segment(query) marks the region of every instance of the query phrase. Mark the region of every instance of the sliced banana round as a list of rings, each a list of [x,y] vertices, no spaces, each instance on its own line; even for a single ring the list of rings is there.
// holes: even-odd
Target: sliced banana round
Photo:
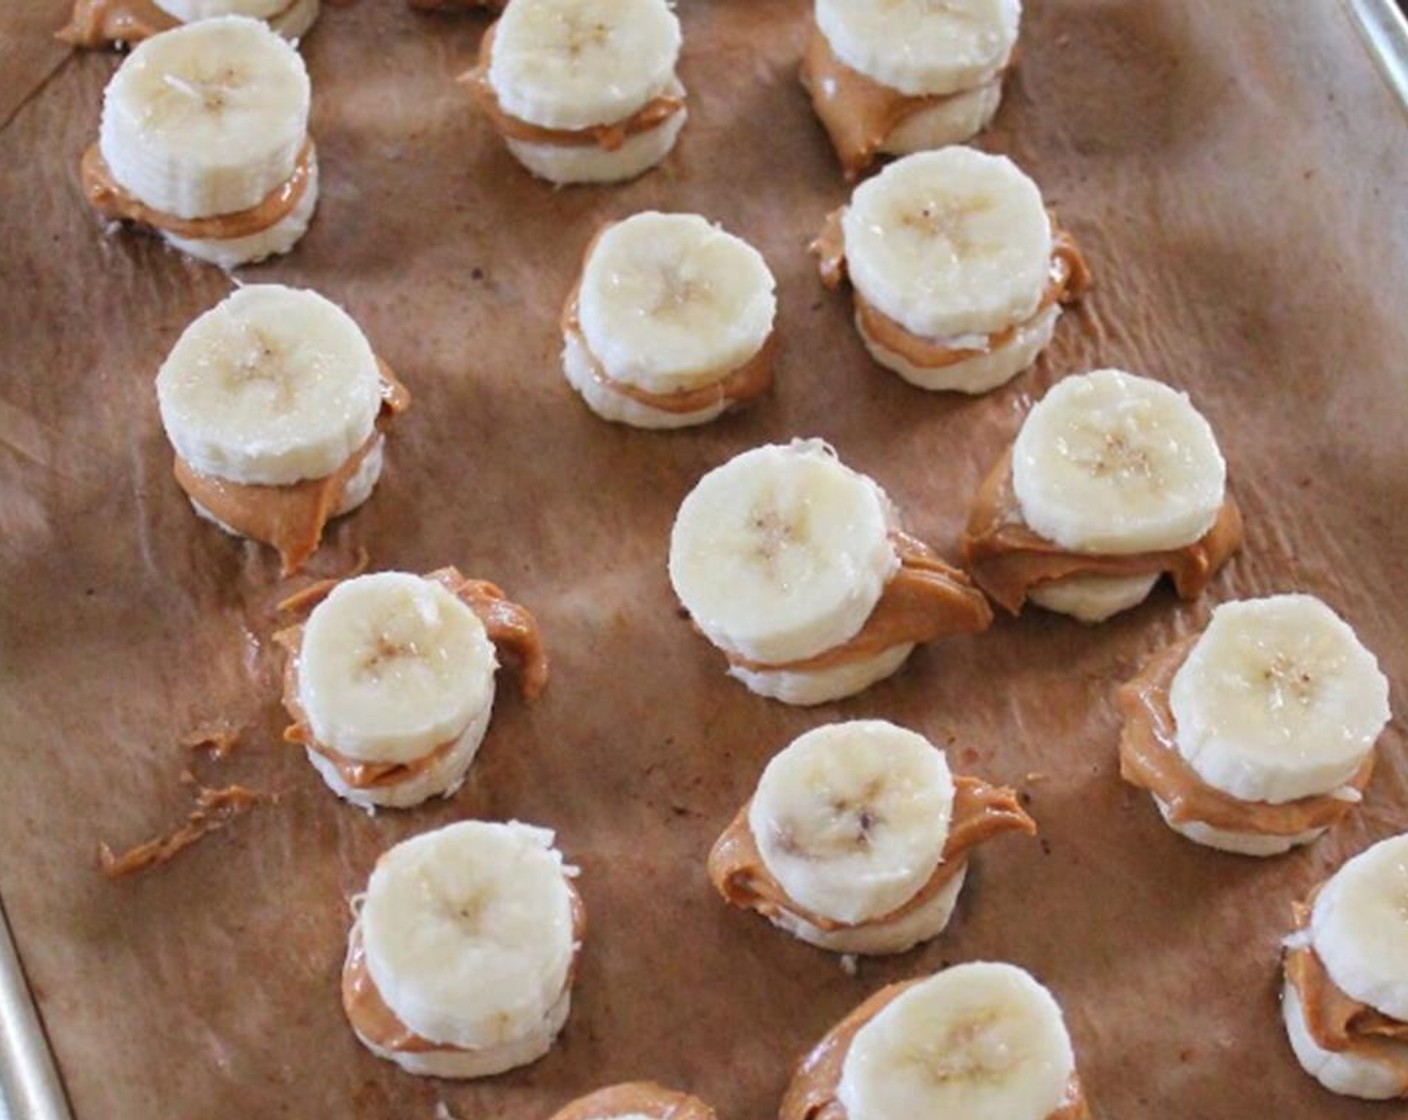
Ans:
[[[1349,996],[1397,1020],[1408,1022],[1408,833],[1380,841],[1344,864],[1321,888],[1313,905],[1310,927],[1313,948],[1335,985]]]
[[[668,214],[651,211],[639,213],[608,227],[599,237],[585,262],[578,297],[581,330],[589,347],[611,379],[662,395],[713,383],[755,356],[772,332],[776,312],[775,281],[762,256],[748,243],[695,214]]]
[[[622,120],[636,113],[671,84],[682,41],[679,22],[666,0],[514,0],[498,22],[487,78],[504,111],[519,119],[549,129],[578,130]]]
[[[943,95],[974,88],[992,80],[1009,62],[1019,34],[1021,0],[870,0],[815,0],[815,20],[835,54],[843,63],[881,83],[910,96]]]
[[[1038,534],[1073,552],[1120,555],[1180,548],[1198,540],[1214,525],[1225,498],[1226,466],[1210,426],[1185,395],[1155,381],[1118,370],[1104,369],[1063,379],[1032,408],[1015,440],[1012,463],[1013,490],[1026,524]]]
[[[1364,762],[1389,719],[1388,683],[1373,654],[1360,643],[1352,628],[1319,599],[1301,593],[1219,605],[1172,681],[1168,695],[1180,754],[1206,783],[1236,798],[1276,804],[1330,793],[1347,783]]]
[[[695,623],[716,646],[764,664],[780,664],[805,659],[847,641],[860,630],[900,562],[889,537],[892,515],[888,497],[874,481],[844,466],[821,440],[798,440],[786,445],[767,445],[739,455],[705,475],[680,506],[671,534],[669,573],[673,588]]]
[[[476,1050],[507,1046],[536,1032],[565,994],[577,948],[568,872],[548,830],[520,824],[464,821],[405,840],[382,855],[371,876],[358,918],[367,971],[388,1008],[414,1033],[434,1043]]]
[[[439,582],[408,573],[384,572],[352,578],[338,585],[312,612],[305,627],[298,662],[298,698],[317,741],[356,761],[394,763],[411,761],[457,738],[492,706],[497,661],[494,648],[478,615]]]
[[[106,88],[100,129],[99,148],[115,181],[150,208],[186,219],[214,216],[250,209],[290,178],[306,138],[311,93],[307,71],[297,50],[262,22],[237,15],[199,21],[149,38],[130,53]]]
[[[980,962],[951,967],[901,993],[856,1033],[843,1062],[838,1096],[851,1120],[912,1120],[916,1117],[999,1117],[1003,1120],[1044,1120],[1064,1106],[1075,1071],[1074,1054],[1059,1006],[1049,992],[1022,969],[1009,964]]]
[[[185,23],[231,15],[236,15],[265,20],[278,14],[290,6],[290,0],[153,0],[157,7]]]
[[[382,402],[382,383],[376,356],[360,328],[341,308],[317,293],[274,285],[253,285],[241,287],[186,328],[159,371],[156,386],[162,423],[177,453],[199,472],[245,484],[286,485],[331,474],[371,437]]]
[[[944,754],[921,735],[882,720],[858,720],[820,727],[797,738],[767,764],[749,808],[748,823],[765,867],[794,901],[812,912],[838,922],[857,924],[886,916],[904,905],[929,881],[941,860],[953,807],[954,785]]]
[[[857,188],[841,219],[847,268],[856,291],[869,303],[911,333],[931,340],[995,333],[1031,318],[1037,311],[1051,269],[1052,229],[1038,186],[1010,160],[961,146],[903,157]]]

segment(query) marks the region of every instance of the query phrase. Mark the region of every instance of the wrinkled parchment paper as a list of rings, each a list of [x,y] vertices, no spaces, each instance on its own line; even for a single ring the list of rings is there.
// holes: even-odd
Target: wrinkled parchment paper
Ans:
[[[1005,958],[1033,969],[1061,998],[1095,1107],[1105,1118],[1348,1118],[1389,1113],[1325,1094],[1295,1066],[1277,1017],[1277,948],[1294,898],[1367,843],[1408,826],[1403,725],[1394,721],[1363,810],[1312,849],[1266,863],[1220,855],[1179,840],[1117,775],[1114,689],[1152,651],[1204,622],[1215,601],[1291,588],[1318,593],[1349,618],[1392,676],[1400,713],[1407,665],[1408,447],[1408,239],[1405,122],[1338,5],[1174,0],[1030,0],[1020,63],[986,147],[1014,155],[1084,245],[1098,283],[1085,325],[1071,313],[1036,371],[977,401],[924,394],[868,362],[850,324],[848,298],[821,290],[804,247],[846,191],[795,76],[808,6],[798,0],[682,0],[690,122],[668,164],[625,188],[553,190],[520,170],[450,78],[471,62],[484,17],[415,15],[396,0],[329,6],[306,42],[324,190],[313,229],[294,254],[241,276],[314,287],[347,307],[417,397],[391,438],[386,475],[371,503],[335,528],[314,569],[336,573],[365,545],[378,569],[451,565],[497,582],[540,615],[555,663],[547,694],[529,709],[503,674],[491,729],[466,786],[451,802],[371,818],[333,798],[298,751],[280,744],[274,604],[286,590],[271,551],[232,541],[195,518],[173,479],[152,391],[154,372],[185,324],[228,292],[230,280],[139,235],[106,235],[85,208],[74,172],[117,57],[64,53],[46,40],[66,4],[36,0],[0,13],[0,535],[0,889],[79,1118],[393,1117],[532,1120],[604,1082],[647,1077],[696,1092],[734,1120],[772,1117],[794,1062],[846,1011],[884,983],[966,959]],[[752,696],[722,675],[723,660],[678,616],[663,564],[676,505],[703,471],[758,442],[819,434],[890,490],[913,531],[952,555],[968,497],[1035,397],[1063,373],[1119,364],[1187,388],[1218,430],[1248,527],[1247,547],[1201,603],[1181,606],[1165,588],[1143,607],[1095,631],[1039,613],[919,652],[900,676],[845,704],[801,712]],[[411,834],[469,815],[551,825],[580,876],[591,923],[570,1020],[552,1054],[531,1068],[467,1086],[410,1078],[356,1045],[337,1002],[349,906],[380,851]],[[999,840],[980,852],[951,929],[938,943],[846,976],[836,960],[721,904],[706,884],[704,856],[775,750],[823,720],[885,715],[947,744],[954,767],[1025,789],[1042,838]],[[693,432],[654,435],[608,425],[588,413],[558,372],[557,312],[597,223],[647,207],[701,211],[758,245],[779,278],[783,352],[776,391],[751,412]],[[282,795],[157,871],[115,884],[95,872],[96,843],[132,844],[185,818],[184,766],[212,786],[237,781]],[[245,747],[223,763],[188,759],[176,740],[199,721],[222,714],[245,724]]]

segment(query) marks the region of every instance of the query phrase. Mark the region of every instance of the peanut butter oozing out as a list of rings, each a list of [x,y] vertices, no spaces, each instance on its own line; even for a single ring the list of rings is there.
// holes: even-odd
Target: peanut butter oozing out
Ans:
[[[817,914],[791,899],[765,866],[748,821],[749,804],[745,804],[715,844],[708,857],[708,871],[712,884],[730,905],[753,910],[773,919],[783,914],[793,915],[824,931],[882,926],[901,920],[930,901],[964,868],[972,848],[1006,831],[1036,835],[1036,823],[1021,809],[1014,790],[989,784],[975,777],[955,777],[955,796],[951,820],[940,864],[918,892],[893,912],[862,923],[848,924]]]
[[[97,143],[86,148],[80,163],[80,174],[85,196],[96,212],[109,221],[129,221],[182,238],[198,240],[230,240],[254,235],[271,228],[292,213],[308,189],[313,145],[309,139],[300,150],[291,176],[252,207],[238,212],[191,219],[181,218],[147,206],[115,181]]]
[[[946,95],[910,96],[880,83],[843,63],[833,52],[824,34],[812,23],[806,45],[800,75],[801,83],[810,96],[815,111],[826,131],[841,163],[845,180],[851,183],[874,161],[887,138],[907,118],[921,111],[971,92],[967,91]]]
[[[115,879],[139,872],[166,862],[207,835],[222,829],[270,796],[240,785],[232,785],[219,788],[198,788],[196,795],[196,806],[190,813],[186,822],[174,830],[138,845],[118,855],[105,843],[99,845],[99,864],[104,876]]]
[[[174,469],[177,482],[186,493],[220,521],[245,536],[272,546],[280,553],[283,576],[295,573],[319,546],[325,526],[339,506],[347,486],[392,419],[410,407],[410,394],[386,363],[378,360],[383,387],[383,402],[374,433],[337,470],[326,476],[287,485],[260,485],[237,483],[198,471],[177,454]]]
[[[885,585],[879,600],[859,632],[844,643],[809,658],[778,664],[756,662],[728,652],[729,664],[753,671],[820,671],[874,656],[897,645],[926,642],[946,635],[984,632],[991,624],[993,615],[985,598],[964,572],[946,563],[928,545],[897,530],[890,535],[902,565]]]
[[[1242,544],[1243,520],[1235,501],[1228,495],[1213,526],[1201,539],[1179,549],[1120,555],[1088,554],[1069,551],[1035,533],[1025,524],[1012,485],[1012,453],[1010,447],[979,487],[961,543],[964,561],[976,582],[996,602],[1013,614],[1019,614],[1032,586],[1072,576],[1125,576],[1169,574],[1181,599],[1195,599]]]
[[[579,313],[580,279],[570,293],[560,318],[563,334],[574,336],[591,360],[593,378],[601,385],[650,408],[674,414],[690,414],[721,404],[733,408],[759,397],[771,388],[777,349],[777,335],[775,329],[750,359],[732,371],[723,371],[718,381],[700,387],[666,394],[657,394],[611,378],[588,346],[581,329]],[[600,233],[588,245],[584,260],[589,259],[599,237]]]
[[[801,1061],[790,1083],[779,1112],[779,1120],[849,1120],[848,1114],[838,1095],[845,1060],[855,1036],[893,1001],[916,984],[923,983],[921,979],[891,985],[882,989],[856,1008],[830,1031]],[[1091,1115],[1078,1076],[1072,1073],[1065,1102],[1045,1120],[1090,1120]]]
[[[1187,763],[1177,748],[1175,721],[1169,703],[1169,687],[1197,638],[1185,639],[1154,656],[1138,676],[1120,688],[1116,701],[1125,721],[1119,747],[1121,776],[1131,784],[1149,791],[1166,805],[1172,823],[1200,822],[1219,829],[1273,836],[1291,836],[1337,823],[1355,807],[1353,802],[1329,795],[1304,798],[1281,804],[1239,800],[1205,783]],[[1372,775],[1374,759],[1371,754],[1346,785],[1362,793]]]
[[[78,47],[97,48],[118,42],[132,44],[181,25],[179,20],[162,10],[151,0],[76,0],[69,23],[55,34],[57,39]]]
[[[652,99],[633,114],[621,120],[575,130],[545,128],[517,118],[503,109],[488,77],[497,27],[496,22],[487,29],[481,40],[477,64],[458,79],[465,84],[476,103],[503,137],[524,142],[576,147],[597,146],[606,151],[617,151],[632,135],[650,130],[684,108],[684,98],[664,93]]]
[[[1346,1053],[1389,1066],[1400,1080],[1399,1096],[1408,1096],[1408,1060],[1401,1045],[1408,1042],[1408,1025],[1348,996],[1330,978],[1321,960],[1309,943],[1286,950],[1284,964],[1286,978],[1297,993],[1308,1034],[1323,1049],[1338,1053]],[[1294,929],[1302,935],[1309,926],[1314,897],[1314,892],[1305,903],[1293,903]]]
[[[420,1053],[436,1051],[453,1051],[464,1052],[466,1048],[425,1039],[406,1026],[385,1002],[367,967],[360,929],[355,926],[349,939],[349,947],[341,978],[341,993],[344,1012],[358,1035],[385,1050],[400,1053]],[[564,988],[570,989],[574,981],[582,942],[586,931],[586,912],[581,897],[571,881],[564,879],[570,898],[575,949]]]
[[[636,1114],[649,1117],[653,1120],[717,1120],[714,1110],[695,1097],[651,1082],[633,1082],[604,1088],[570,1103],[554,1114],[549,1120],[615,1120],[619,1117]]]
[[[519,668],[521,693],[529,703],[541,693],[550,671],[541,632],[531,612],[508,599],[500,589],[489,582],[464,578],[453,566],[433,572],[424,577],[440,583],[475,612],[495,646],[511,655]],[[273,638],[285,651],[282,702],[293,723],[283,732],[285,741],[311,749],[332,763],[348,786],[357,789],[381,788],[402,783],[431,768],[455,747],[455,739],[439,745],[423,756],[404,762],[380,763],[352,759],[317,741],[299,698],[298,664],[304,629],[301,625],[279,631]]]
[[[868,335],[889,350],[902,356],[914,366],[929,369],[940,369],[991,353],[1011,342],[1020,330],[1055,304],[1068,305],[1081,299],[1093,285],[1092,274],[1073,236],[1059,227],[1052,216],[1052,255],[1048,277],[1035,311],[1027,319],[986,335],[980,345],[958,347],[915,334],[879,310],[857,291],[853,293],[858,323]],[[818,271],[824,286],[831,290],[837,289],[847,276],[842,218],[844,206],[829,213],[820,232],[808,248],[818,259]]]

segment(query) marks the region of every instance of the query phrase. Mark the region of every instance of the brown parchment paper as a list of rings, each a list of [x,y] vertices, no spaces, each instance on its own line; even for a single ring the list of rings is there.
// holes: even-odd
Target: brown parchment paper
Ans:
[[[1329,1096],[1295,1066],[1278,1020],[1276,963],[1292,900],[1367,843],[1408,826],[1408,767],[1401,721],[1389,728],[1364,808],[1311,849],[1265,863],[1218,854],[1178,839],[1117,775],[1114,689],[1151,651],[1202,624],[1215,601],[1294,588],[1318,593],[1349,618],[1389,672],[1401,713],[1408,646],[1403,596],[1408,545],[1408,242],[1405,123],[1338,4],[1168,0],[1030,0],[1020,63],[987,146],[1018,158],[1084,245],[1098,282],[1085,322],[1070,313],[1037,370],[975,402],[919,392],[868,362],[849,322],[849,298],[823,292],[803,248],[847,191],[795,77],[808,6],[798,0],[683,0],[690,121],[669,163],[628,187],[554,190],[523,173],[450,78],[471,61],[485,18],[415,15],[397,0],[330,6],[306,42],[324,187],[315,223],[295,254],[241,275],[317,288],[347,307],[417,396],[392,436],[386,473],[372,502],[333,531],[316,569],[336,572],[365,544],[379,569],[450,565],[497,582],[540,615],[555,663],[547,694],[529,709],[503,675],[493,724],[466,786],[452,801],[371,818],[333,798],[298,752],[279,743],[276,558],[198,522],[173,480],[151,388],[156,368],[186,323],[229,291],[230,280],[141,236],[105,234],[85,208],[74,172],[117,57],[83,53],[57,65],[46,37],[67,5],[37,0],[1,12],[0,179],[0,890],[79,1118],[355,1117],[535,1119],[602,1083],[647,1077],[697,1093],[734,1120],[773,1116],[794,1062],[845,1012],[884,983],[968,959],[1010,959],[1035,971],[1061,998],[1097,1113],[1110,1118],[1350,1118],[1396,1111]],[[1098,630],[1036,613],[917,653],[903,674],[847,703],[802,712],[747,694],[677,612],[663,566],[675,507],[703,471],[758,442],[819,434],[890,490],[915,532],[952,555],[968,498],[1033,399],[1063,373],[1117,363],[1187,388],[1218,430],[1248,527],[1247,547],[1201,603],[1180,605],[1168,590]],[[337,1003],[349,903],[381,850],[411,834],[469,815],[544,823],[577,865],[591,923],[570,1020],[554,1051],[535,1066],[475,1085],[415,1080],[357,1046]],[[775,750],[823,720],[885,715],[947,743],[955,767],[1023,788],[1042,839],[1002,839],[981,852],[949,933],[926,948],[845,974],[837,961],[721,904],[706,884],[704,856]],[[597,223],[647,207],[702,211],[759,245],[778,277],[783,350],[776,391],[751,412],[692,432],[651,435],[592,417],[558,372],[557,312]],[[245,723],[245,747],[228,761],[193,763],[202,779],[279,791],[283,798],[139,879],[111,884],[95,872],[94,845],[134,843],[185,818],[180,733],[216,714]]]

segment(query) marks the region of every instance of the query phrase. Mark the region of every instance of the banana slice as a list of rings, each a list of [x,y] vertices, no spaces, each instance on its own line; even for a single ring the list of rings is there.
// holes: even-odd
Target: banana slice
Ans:
[[[819,0],[814,3],[815,22],[836,56],[848,66],[905,95],[919,97],[973,90],[994,80],[1009,65],[1017,40],[1021,15],[1021,0]]]
[[[1408,838],[1408,833],[1383,840],[1347,862],[1313,895],[1313,905],[1296,909],[1300,927],[1286,942],[1283,1018],[1294,1050],[1302,1066],[1325,1087],[1337,1093],[1369,1099],[1408,1098],[1408,915],[1403,904],[1408,895]]]
[[[660,161],[671,150],[686,118],[683,87],[674,73],[681,45],[680,24],[666,0],[530,0],[509,5],[481,43],[479,65],[467,76],[473,91],[516,157],[532,172],[555,183],[610,182],[633,178]]]
[[[1210,426],[1185,395],[1157,382],[1108,368],[1061,381],[1030,411],[1015,441],[1011,477],[1023,518],[1034,532],[1072,551],[1118,555],[1174,549],[1195,542],[1212,528],[1225,499],[1226,466]]]
[[[837,283],[843,266],[854,288],[857,328],[875,360],[921,388],[979,393],[1003,383],[1029,366],[1051,339],[1062,303],[1078,297],[1089,283],[1088,270],[1069,235],[1055,233],[1037,185],[1008,159],[957,146],[904,157],[857,188],[838,220],[812,246],[822,258],[823,280]]]
[[[283,37],[296,42],[311,28],[319,13],[319,0],[153,0],[156,6],[183,23],[187,23],[233,15],[262,20]]]
[[[913,898],[932,876],[941,859],[953,806],[954,787],[944,754],[920,735],[879,719],[827,725],[797,738],[767,765],[750,806],[748,822],[765,865],[791,898],[813,912],[839,922],[858,924],[888,915]]]
[[[786,445],[767,445],[742,454],[705,475],[680,506],[671,536],[669,572],[673,588],[703,634],[717,646],[758,662],[779,664],[810,657],[840,644],[860,630],[900,563],[889,538],[893,515],[888,497],[872,480],[844,466],[829,446],[818,440],[798,440]]]
[[[376,357],[361,330],[344,311],[317,293],[272,284],[241,287],[186,328],[157,375],[156,385],[161,421],[177,455],[177,477],[198,512],[228,531],[274,545],[292,569],[316,548],[326,519],[355,509],[371,495],[383,463],[379,416],[405,408],[407,397]]]
[[[606,418],[655,429],[704,422],[766,390],[771,381],[771,350],[763,351],[772,335],[776,310],[775,281],[759,252],[698,215],[643,212],[606,228],[588,251],[582,275],[564,314],[564,373],[594,411]]]
[[[443,1077],[483,1077],[529,1063],[547,1052],[569,1013],[571,980],[584,926],[580,902],[569,880],[576,870],[564,865],[550,831],[513,822],[505,824],[466,820],[413,838],[385,852],[374,869],[352,930],[343,977],[343,1006],[358,1038],[374,1052],[413,1073]]]
[[[784,1100],[779,1120],[836,1115],[855,1120],[912,1120],[916,1117],[990,1117],[1005,1120],[1069,1120],[1089,1116],[1077,1074],[1073,1050],[1060,1009],[1050,992],[1019,967],[1003,963],[977,962],[954,966],[928,978],[883,989],[844,1020],[801,1063]]]
[[[264,23],[243,17],[227,16],[198,22],[148,38],[128,56],[106,89],[97,150],[84,159],[85,182],[90,198],[107,216],[135,218],[155,227],[187,253],[229,266],[287,250],[305,230],[317,198],[316,164],[306,130],[311,96],[308,75],[298,52]]]
[[[1365,763],[1389,718],[1388,683],[1372,653],[1360,643],[1352,628],[1314,596],[1294,594],[1220,605],[1172,681],[1168,699],[1176,722],[1178,751],[1204,782],[1236,798],[1275,804],[1329,794],[1347,784]]]
[[[335,791],[357,805],[415,804],[434,794],[450,795],[459,787],[484,735],[494,699],[495,648],[476,612],[438,581],[406,573],[385,572],[341,582],[312,612],[302,632],[295,663],[297,716],[306,722],[314,741],[307,747],[309,758]],[[399,780],[395,785],[356,789],[343,780],[325,750],[353,763],[396,767]]]

